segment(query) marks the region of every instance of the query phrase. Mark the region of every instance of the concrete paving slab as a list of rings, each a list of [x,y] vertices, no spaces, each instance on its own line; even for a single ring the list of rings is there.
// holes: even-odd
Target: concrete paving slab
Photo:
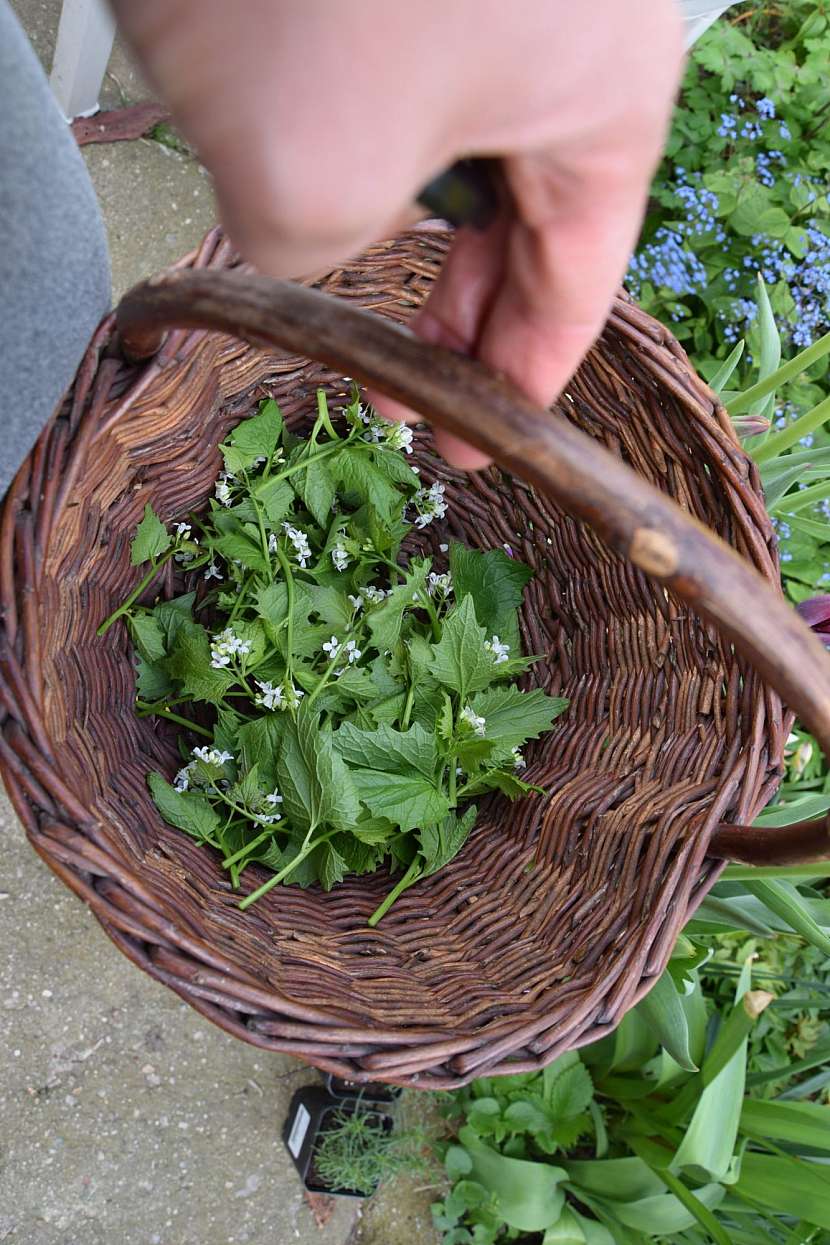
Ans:
[[[238,1245],[344,1245],[355,1217],[357,1203],[338,1200],[325,1229],[317,1229],[279,1135],[292,1092],[317,1076],[294,1059],[265,1054],[220,1032],[166,989],[132,966],[106,937],[87,908],[60,883],[30,848],[4,796],[0,802],[0,842],[4,863],[0,896],[0,1050],[4,1071],[0,1084],[0,1241],[5,1245]]]

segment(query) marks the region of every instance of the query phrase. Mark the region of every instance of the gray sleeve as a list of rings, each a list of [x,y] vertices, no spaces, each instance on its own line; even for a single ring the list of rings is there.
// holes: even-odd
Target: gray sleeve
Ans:
[[[0,497],[71,382],[92,332],[110,304],[110,275],[105,231],[95,194],[76,143],[53,98],[42,68],[6,0],[0,0],[0,227],[3,243],[0,253]]]

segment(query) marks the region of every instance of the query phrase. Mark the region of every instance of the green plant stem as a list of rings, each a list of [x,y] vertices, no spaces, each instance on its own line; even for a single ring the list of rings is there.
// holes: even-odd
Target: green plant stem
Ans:
[[[244,578],[238,595],[227,621],[226,626],[229,627],[236,618],[240,610],[245,602],[250,584],[254,576],[254,572],[250,572]]]
[[[341,440],[333,425],[329,414],[325,391],[322,389],[318,389],[316,395],[317,400],[318,418],[317,423],[323,426],[333,442],[338,442]],[[312,438],[314,441],[316,434],[316,424],[315,426],[315,433]]]
[[[136,707],[144,712],[143,716],[149,716],[153,715],[162,717],[167,720],[183,726],[209,739],[214,739],[212,731],[186,718],[171,711],[165,706],[155,706],[140,700],[136,700]]]
[[[775,458],[799,442],[802,438],[818,429],[830,418],[830,395],[813,408],[784,428],[768,437],[764,445],[754,451],[753,456],[758,464],[766,463]]]
[[[766,396],[782,385],[792,380],[809,367],[830,352],[830,333],[827,333],[792,359],[779,367],[772,374],[745,390],[729,403],[729,414],[733,416],[747,411],[757,400]]]
[[[286,678],[293,684],[293,623],[295,592],[293,574],[285,552],[281,549],[278,540],[276,554],[286,581],[287,603],[287,617],[286,624],[287,628],[286,643]]]
[[[457,807],[457,788],[456,757],[453,753],[449,758],[448,769],[448,795],[451,809]]]
[[[422,863],[419,855],[416,856],[406,872],[369,918],[367,924],[371,927],[375,927],[403,892],[420,879],[422,871]]]
[[[262,843],[273,835],[273,830],[269,828],[252,841],[241,848],[233,855],[222,860],[223,867],[228,868],[236,863],[244,857],[248,855]]]
[[[414,703],[415,688],[415,684],[410,680],[408,691],[401,720],[401,730],[405,732],[408,728],[410,724],[411,715]]]
[[[275,886],[282,882],[299,864],[319,846],[333,836],[338,831],[332,830],[312,841],[308,834],[304,843],[295,857],[282,869],[276,873],[254,892],[244,898],[239,904],[240,910],[245,910]]]
[[[125,600],[98,628],[96,632],[96,636],[103,636],[118,619],[128,613],[137,600],[150,585],[176,551],[175,546],[170,549],[157,561],[153,565],[130,595]]]

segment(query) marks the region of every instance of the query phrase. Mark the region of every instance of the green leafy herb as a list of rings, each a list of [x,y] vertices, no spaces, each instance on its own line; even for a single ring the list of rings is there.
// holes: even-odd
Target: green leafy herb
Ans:
[[[317,422],[306,440],[289,435],[273,400],[235,428],[220,448],[225,463],[207,514],[168,530],[148,504],[133,546],[133,559],[150,561],[150,572],[101,630],[125,615],[137,650],[138,712],[158,715],[201,737],[195,747],[181,739],[185,763],[171,784],[156,773],[149,780],[154,800],[167,821],[219,849],[235,886],[251,863],[272,871],[241,900],[244,908],[280,883],[334,887],[348,874],[402,865],[404,869],[371,919],[374,925],[408,886],[446,866],[461,849],[476,821],[471,796],[494,790],[515,799],[541,790],[520,777],[523,744],[547,731],[567,703],[538,691],[522,692],[509,681],[530,663],[521,653],[518,612],[531,570],[502,551],[477,551],[451,542],[445,566],[400,550],[406,537],[442,518],[448,507],[440,481],[425,487],[405,459],[413,434],[403,425],[384,423],[353,400],[338,431],[320,391]],[[193,590],[150,608],[136,603],[164,561],[173,556]]]

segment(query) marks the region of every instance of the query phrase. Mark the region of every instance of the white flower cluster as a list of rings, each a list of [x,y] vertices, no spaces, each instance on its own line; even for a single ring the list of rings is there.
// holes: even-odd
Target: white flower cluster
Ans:
[[[289,522],[283,522],[283,529],[294,547],[295,552],[298,564],[303,569],[307,567],[312,555],[308,540],[307,534],[300,529],[293,527]]]
[[[412,500],[418,513],[414,521],[416,527],[423,529],[436,518],[443,518],[447,511],[447,504],[444,499],[445,487],[441,482],[436,481],[427,489],[422,487],[415,494]]]
[[[384,443],[394,450],[403,451],[408,454],[412,453],[413,430],[405,424],[397,421],[388,421],[376,416],[372,417],[365,409],[361,408],[360,417],[367,426],[365,439],[377,443]]]
[[[266,807],[275,810],[279,805],[283,803],[283,798],[276,787],[273,792],[266,794],[263,801]],[[256,820],[262,824],[270,825],[280,821],[282,818],[279,812],[273,811],[269,813],[259,813],[255,814]]]
[[[497,635],[493,635],[492,639],[484,642],[484,648],[493,655],[495,665],[503,664],[509,660],[510,646],[506,643],[501,641]]]
[[[346,658],[350,665],[358,661],[362,655],[362,651],[358,649],[355,640],[349,640],[344,643],[339,641],[336,636],[332,635],[331,639],[322,645],[322,650],[331,662],[341,655]],[[342,669],[334,672],[338,674],[343,673]]]
[[[484,738],[486,727],[486,720],[483,716],[476,714],[470,706],[466,706],[461,710],[460,719],[468,725],[476,736]]]
[[[338,572],[344,571],[351,561],[349,554],[342,542],[338,541],[331,552],[331,556],[334,567]]]
[[[221,633],[211,639],[211,667],[219,669],[229,666],[233,657],[243,657],[251,651],[251,644],[237,636],[232,628],[227,628]]]
[[[215,490],[215,497],[221,504],[227,507],[231,506],[233,502],[232,487],[235,482],[235,476],[231,473],[226,471],[222,471],[219,476]]]
[[[255,680],[259,691],[255,698],[256,704],[269,710],[292,708],[296,706],[305,694],[303,690],[292,684],[282,685],[276,685],[268,681]]]
[[[452,576],[450,572],[439,574],[431,571],[428,577],[428,590],[431,596],[440,593],[447,597],[453,591]]]
[[[232,761],[233,757],[230,752],[217,750],[208,746],[200,746],[193,749],[192,754],[195,759],[190,762],[176,774],[173,785],[175,790],[180,793],[188,791],[197,759],[210,766],[221,767],[226,762]]]
[[[360,610],[365,604],[377,605],[382,604],[385,599],[391,595],[391,589],[384,590],[373,585],[369,585],[360,588],[358,595],[349,594],[348,599],[355,611]]]

